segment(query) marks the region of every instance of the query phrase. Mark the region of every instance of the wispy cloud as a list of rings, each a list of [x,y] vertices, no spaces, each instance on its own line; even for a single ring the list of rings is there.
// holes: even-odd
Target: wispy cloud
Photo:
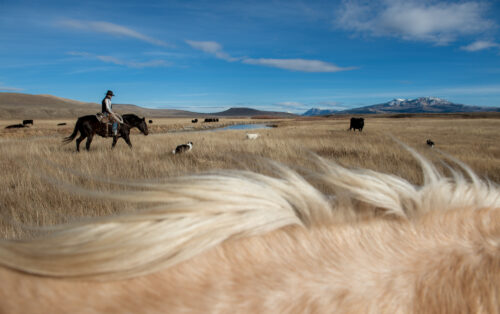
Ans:
[[[7,92],[12,92],[23,91],[23,89],[21,88],[11,87],[3,85],[0,81],[0,91]]]
[[[469,86],[451,87],[447,87],[437,90],[440,93],[452,93],[460,95],[476,95],[493,94],[500,95],[500,85],[485,85],[481,86]]]
[[[65,19],[60,21],[56,24],[69,28],[96,32],[110,34],[114,36],[121,37],[128,37],[136,39],[155,45],[165,47],[171,47],[172,45],[166,42],[146,35],[127,27],[120,25],[108,22],[100,21],[87,21],[71,19]]]
[[[307,110],[311,108],[327,109],[334,110],[342,110],[348,108],[344,106],[339,106],[343,103],[335,101],[327,101],[317,102],[305,103],[293,101],[286,101],[284,102],[272,103],[272,108],[276,109],[279,108],[296,112],[303,111]]]
[[[222,59],[231,62],[237,61],[240,59],[230,56],[228,53],[224,52],[222,47],[219,43],[212,41],[198,41],[186,40],[185,42],[193,48],[211,54],[220,59]]]
[[[476,41],[466,46],[461,47],[461,49],[472,52],[477,51],[483,50],[491,48],[500,48],[500,44],[494,42],[488,41]]]
[[[212,41],[197,41],[185,40],[193,48],[211,54],[218,58],[231,62],[240,61],[245,64],[257,65],[278,68],[292,71],[309,72],[334,72],[352,70],[357,68],[355,67],[340,67],[334,64],[318,60],[294,59],[282,59],[260,58],[237,58],[233,57],[224,51],[222,47],[219,43]]]
[[[342,102],[334,101],[323,101],[325,102],[320,102],[318,103],[318,107],[322,109],[328,109],[341,110],[346,109],[348,108],[342,105],[343,104]]]
[[[68,53],[69,55],[82,57],[84,58],[98,60],[107,63],[124,66],[132,68],[136,68],[159,67],[166,67],[172,65],[164,60],[151,60],[143,62],[129,61],[120,59],[112,56],[100,55],[93,54],[86,52],[77,52],[73,51]]]
[[[383,0],[364,2],[353,0],[345,0],[338,11],[335,23],[337,27],[358,33],[374,36],[391,36],[401,38],[405,40],[416,40],[433,42],[437,44],[446,44],[456,40],[459,36],[480,34],[496,27],[496,23],[486,17],[487,5],[481,2],[472,1],[455,3],[449,2],[423,1]]]
[[[493,84],[491,85],[473,85],[451,86],[446,86],[431,88],[409,89],[393,89],[382,90],[358,89],[350,91],[337,91],[333,94],[327,92],[323,90],[316,90],[315,93],[314,99],[322,98],[325,99],[329,99],[333,98],[346,100],[355,99],[363,99],[386,98],[384,101],[396,98],[413,98],[425,96],[433,96],[441,98],[445,98],[453,96],[471,96],[500,95],[500,84]]]
[[[335,65],[331,63],[326,62],[317,60],[295,59],[269,59],[261,58],[257,59],[249,58],[245,58],[242,62],[246,64],[258,65],[279,68],[288,70],[292,71],[309,72],[335,72],[351,70],[356,69],[356,67],[340,67]]]
[[[288,101],[286,102],[280,102],[273,104],[275,105],[283,107],[302,107],[306,106],[305,104],[298,102]]]

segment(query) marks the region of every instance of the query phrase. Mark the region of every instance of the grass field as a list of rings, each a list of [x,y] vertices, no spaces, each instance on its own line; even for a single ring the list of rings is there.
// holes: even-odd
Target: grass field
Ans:
[[[372,169],[401,176],[417,184],[423,182],[418,164],[410,154],[392,138],[396,138],[435,162],[445,159],[441,152],[451,155],[467,164],[480,175],[500,183],[500,119],[420,118],[403,118],[397,119],[370,117],[365,120],[365,128],[362,133],[346,131],[349,125],[348,118],[333,119],[321,118],[282,120],[221,119],[220,123],[209,126],[223,126],[238,123],[265,123],[278,125],[279,127],[252,131],[261,135],[257,140],[245,140],[245,130],[208,132],[203,130],[208,124],[192,124],[190,119],[156,119],[149,126],[150,136],[144,136],[135,130],[131,138],[134,147],[131,151],[123,140],[119,140],[116,148],[111,150],[111,140],[95,137],[90,152],[75,153],[75,142],[62,146],[61,139],[72,132],[75,120],[36,120],[33,128],[5,130],[5,126],[19,121],[0,121],[0,211],[1,215],[0,234],[6,238],[32,237],[36,232],[29,230],[28,226],[42,226],[71,221],[83,217],[112,214],[136,209],[138,205],[106,199],[106,192],[125,190],[125,186],[116,183],[142,182],[146,180],[161,181],[176,176],[222,169],[248,169],[265,173],[271,173],[265,161],[269,159],[283,163],[306,175],[315,170],[313,153],[346,166]],[[171,151],[178,144],[194,141],[193,151],[182,155],[172,155]],[[425,144],[428,137],[437,144],[433,150]],[[90,191],[104,192],[104,196],[90,195]],[[57,127],[60,122],[66,122],[67,126]],[[325,192],[329,187],[317,185]]]

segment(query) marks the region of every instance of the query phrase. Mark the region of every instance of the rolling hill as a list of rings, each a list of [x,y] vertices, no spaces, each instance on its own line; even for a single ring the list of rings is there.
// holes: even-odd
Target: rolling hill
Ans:
[[[17,93],[0,92],[0,119],[41,119],[74,118],[85,115],[94,114],[102,109],[100,103],[83,102],[50,95],[36,95]],[[129,104],[117,104],[113,103],[113,110],[119,113],[132,113],[150,118],[171,117],[202,117],[206,116],[237,117],[266,116],[292,117],[297,115],[282,112],[262,111],[249,108],[232,108],[225,111],[213,113],[199,113],[181,110],[169,109],[151,109]]]
[[[101,104],[95,103],[88,103],[59,97],[50,95],[34,95],[18,93],[1,93],[0,94],[0,119],[39,119],[62,118],[73,118],[98,112],[101,110]],[[113,104],[113,109],[120,113],[133,113],[151,118],[166,117],[191,117],[201,115],[196,113],[187,111],[167,109],[155,109],[143,108],[135,105],[123,104]]]

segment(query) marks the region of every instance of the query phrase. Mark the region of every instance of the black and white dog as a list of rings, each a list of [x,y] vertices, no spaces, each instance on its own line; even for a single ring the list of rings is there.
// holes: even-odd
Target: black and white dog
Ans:
[[[187,144],[178,145],[172,152],[173,154],[177,154],[192,150],[193,144],[192,142],[188,142]]]

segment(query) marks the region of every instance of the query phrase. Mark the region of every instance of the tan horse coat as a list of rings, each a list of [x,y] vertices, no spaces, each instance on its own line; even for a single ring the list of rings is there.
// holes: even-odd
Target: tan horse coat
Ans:
[[[334,193],[325,196],[302,177],[289,169],[275,164],[276,177],[241,171],[225,171],[214,174],[178,178],[162,185],[140,185],[148,191],[134,191],[114,196],[119,199],[150,201],[154,206],[132,214],[103,218],[55,228],[52,234],[39,239],[23,241],[1,241],[0,249],[0,313],[190,313],[500,313],[500,193],[497,186],[480,180],[467,168],[468,179],[454,171],[450,179],[441,175],[427,162],[422,160],[425,182],[423,186],[415,186],[401,178],[368,170],[349,170],[330,162],[318,160],[324,170],[315,177],[328,185]]]

